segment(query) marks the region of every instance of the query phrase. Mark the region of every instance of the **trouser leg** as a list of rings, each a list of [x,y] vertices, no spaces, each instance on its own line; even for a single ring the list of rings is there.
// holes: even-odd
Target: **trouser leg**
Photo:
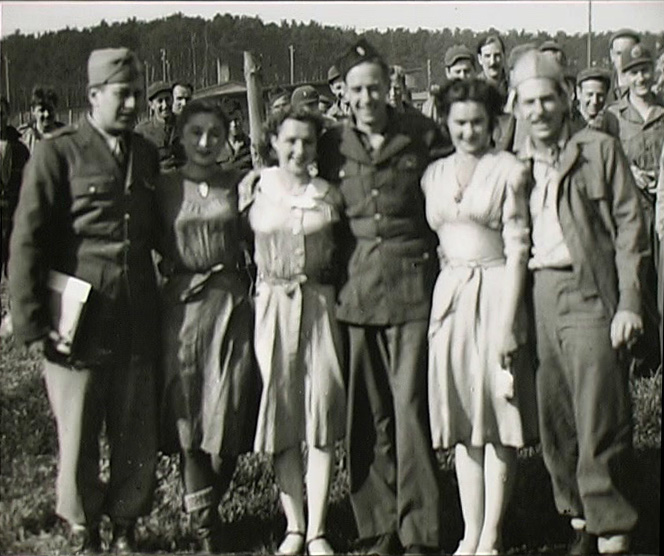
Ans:
[[[394,408],[387,375],[389,360],[387,341],[384,327],[363,327],[348,325],[350,379],[347,427],[348,458],[350,477],[350,495],[360,538],[368,538],[397,531],[397,493]]]
[[[561,332],[563,352],[572,370],[573,382],[572,396],[575,413],[579,455],[576,475],[588,531],[593,534],[600,535],[630,532],[636,524],[637,513],[629,501],[627,479],[631,476],[632,450],[631,400],[629,396],[628,369],[619,363],[616,351],[611,347],[610,332],[610,319],[604,315],[601,299],[583,300],[572,296],[570,306],[574,308],[574,318]]]
[[[428,407],[427,382],[427,339],[428,321],[421,320],[390,327],[387,332],[390,357],[389,376],[394,408],[397,473],[397,505],[399,538],[404,546],[419,544],[435,548],[439,545],[439,492],[435,469],[435,459],[431,443]]]
[[[108,514],[114,523],[132,523],[137,517],[150,513],[152,502],[152,497],[156,482],[155,472],[157,460],[157,439],[156,394],[154,379],[154,364],[133,357],[128,363],[116,366],[112,371],[109,381],[107,404],[107,428],[111,453],[110,462],[110,481],[106,503]]]
[[[44,374],[49,400],[57,424],[59,452],[58,474],[56,485],[56,513],[71,524],[92,525],[99,520],[102,509],[104,494],[103,486],[99,479],[99,435],[103,419],[103,407],[100,389],[103,370],[75,369],[45,360],[44,365]]]
[[[563,359],[557,330],[559,321],[556,286],[557,282],[554,276],[547,271],[539,271],[535,273],[534,291],[534,301],[535,321],[537,325],[537,352],[539,363],[536,375],[540,436],[545,464],[551,478],[556,506],[559,513],[573,517],[583,517],[583,509],[576,476],[578,449],[570,372]]]

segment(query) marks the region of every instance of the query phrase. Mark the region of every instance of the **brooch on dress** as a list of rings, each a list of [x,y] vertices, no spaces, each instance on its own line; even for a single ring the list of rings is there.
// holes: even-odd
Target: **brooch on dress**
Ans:
[[[197,184],[197,188],[199,195],[203,198],[207,198],[207,197],[209,193],[209,185],[205,182],[201,182]]]

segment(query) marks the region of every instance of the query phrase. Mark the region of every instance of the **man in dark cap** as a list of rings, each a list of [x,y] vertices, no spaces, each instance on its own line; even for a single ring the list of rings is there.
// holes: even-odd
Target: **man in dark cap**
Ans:
[[[446,51],[444,59],[445,65],[445,72],[447,80],[461,80],[470,79],[474,73],[474,54],[464,45],[458,44],[452,46]]]
[[[290,101],[290,105],[295,108],[301,107],[305,107],[309,110],[312,110],[318,113],[318,103],[320,95],[312,85],[304,85],[296,88],[292,93]]]
[[[88,97],[91,111],[73,126],[65,127],[39,142],[25,170],[11,241],[9,276],[14,332],[18,342],[25,344],[32,356],[44,356],[44,377],[58,432],[59,453],[56,512],[70,525],[70,553],[100,552],[99,521],[103,513],[109,516],[113,525],[112,551],[128,554],[134,552],[134,524],[139,516],[150,513],[157,456],[156,404],[154,366],[157,344],[157,293],[151,254],[156,233],[154,182],[159,170],[158,153],[152,144],[132,132],[142,95],[142,72],[136,56],[125,47],[92,51],[88,61]],[[92,286],[72,344],[50,310],[53,280],[75,284],[74,277]],[[110,447],[110,480],[107,485],[99,481],[99,437],[104,421]],[[63,294],[61,314],[71,314],[76,305]]]
[[[160,166],[162,171],[169,171],[184,162],[178,152],[179,143],[176,137],[174,115],[172,109],[173,99],[171,85],[165,82],[155,82],[148,87],[147,98],[151,114],[151,118],[136,125],[135,131],[150,141],[158,148],[160,159]]]
[[[613,89],[609,93],[610,102],[618,101],[624,97],[628,91],[627,81],[620,64],[623,52],[630,50],[641,41],[640,36],[636,31],[627,28],[623,28],[612,34],[609,41],[609,55],[614,68],[614,74],[612,82]]]
[[[597,130],[606,132],[613,136],[618,138],[618,121],[612,113],[606,111],[605,107],[611,81],[610,73],[602,68],[590,67],[579,72],[576,79],[577,105],[572,115],[572,121],[579,123],[579,128],[587,126]]]
[[[654,60],[650,51],[641,44],[637,44],[630,49],[623,52],[621,58],[621,66],[627,88],[627,92],[622,99],[609,107],[609,112],[617,118],[620,141],[628,160],[637,185],[649,235],[653,255],[645,288],[648,294],[656,291],[657,276],[654,261],[658,261],[660,244],[655,228],[655,206],[657,194],[657,181],[659,170],[659,158],[664,142],[664,108],[652,91],[654,79]],[[645,335],[639,357],[635,365],[635,372],[648,372],[660,365],[658,344],[662,341],[658,333],[658,323],[662,316],[662,308],[657,306],[655,298],[646,298],[646,322]]]
[[[278,112],[287,110],[290,105],[290,99],[291,95],[286,89],[279,87],[269,93],[268,97],[268,101],[269,113],[273,114]]]
[[[350,109],[345,98],[345,83],[338,69],[334,64],[328,69],[328,84],[334,96],[335,101],[332,107],[327,111],[326,115],[335,120],[340,121],[349,117]]]
[[[226,142],[217,160],[223,169],[235,169],[243,171],[248,171],[252,169],[251,141],[244,129],[244,119],[241,106],[239,102],[235,100],[231,100],[223,103],[223,108],[228,117],[229,121],[228,133]]]
[[[361,539],[374,542],[368,553],[389,554],[426,552],[439,546],[439,496],[428,420],[427,379],[427,331],[432,291],[437,271],[436,240],[426,223],[420,179],[429,162],[449,151],[435,123],[420,114],[395,112],[386,102],[389,85],[389,69],[381,55],[363,38],[350,48],[335,64],[344,79],[352,116],[341,125],[328,130],[319,141],[319,174],[339,188],[343,200],[347,237],[340,243],[345,277],[341,284],[336,316],[345,326],[349,342],[349,373],[348,452],[351,499]]]

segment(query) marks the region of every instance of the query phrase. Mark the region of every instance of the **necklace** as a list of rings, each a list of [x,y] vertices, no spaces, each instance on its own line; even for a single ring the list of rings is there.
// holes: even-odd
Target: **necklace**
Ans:
[[[475,160],[470,169],[463,168],[463,174],[462,179],[459,178],[459,174],[461,169],[458,164],[458,156],[455,155],[454,162],[454,173],[457,186],[457,189],[454,195],[454,199],[455,203],[460,204],[463,199],[465,193],[471,182],[478,162]]]

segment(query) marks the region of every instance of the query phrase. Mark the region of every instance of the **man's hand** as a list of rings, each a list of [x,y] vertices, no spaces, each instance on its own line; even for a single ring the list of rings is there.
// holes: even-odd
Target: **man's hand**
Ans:
[[[643,332],[643,318],[638,314],[628,310],[621,310],[616,312],[612,320],[610,334],[611,332],[611,340],[613,348],[616,349],[622,346],[630,347]]]
[[[499,342],[498,348],[499,364],[502,369],[510,369],[513,361],[513,357],[519,346],[514,332],[506,327]]]

